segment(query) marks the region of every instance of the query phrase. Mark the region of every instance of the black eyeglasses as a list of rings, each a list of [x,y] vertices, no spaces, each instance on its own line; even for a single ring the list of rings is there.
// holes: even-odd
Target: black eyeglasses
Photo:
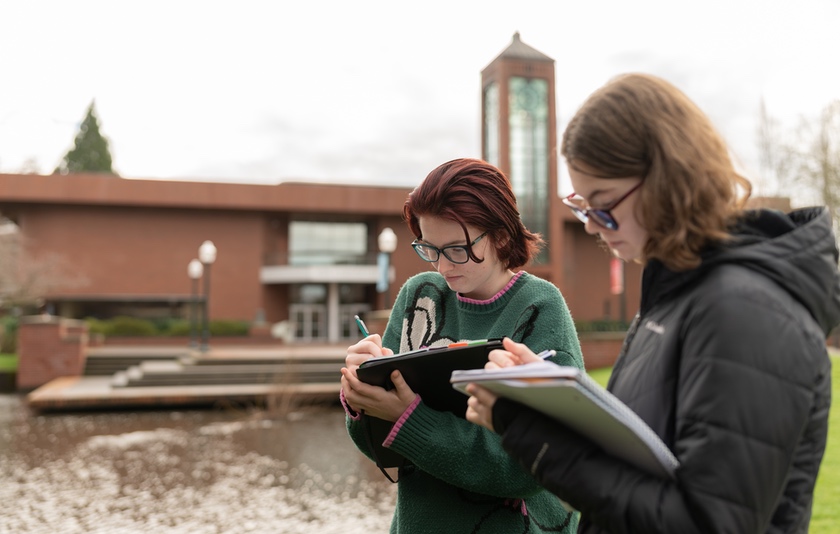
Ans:
[[[572,194],[562,200],[565,205],[570,208],[575,215],[581,222],[586,223],[590,218],[597,224],[610,230],[618,230],[619,224],[612,215],[611,211],[627,198],[641,186],[644,181],[641,181],[621,197],[607,207],[599,209],[587,208],[583,207],[583,198],[575,193]]]
[[[411,243],[411,245],[420,258],[427,262],[438,262],[442,253],[450,262],[456,264],[463,264],[469,261],[469,254],[468,249],[478,243],[482,238],[486,236],[487,232],[485,232],[480,235],[468,245],[456,245],[446,246],[440,249],[433,246],[415,241]]]

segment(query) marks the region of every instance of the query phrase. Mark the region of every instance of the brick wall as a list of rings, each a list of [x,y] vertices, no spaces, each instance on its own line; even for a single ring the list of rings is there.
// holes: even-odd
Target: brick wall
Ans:
[[[64,376],[79,376],[83,373],[87,343],[87,326],[81,321],[45,315],[21,317],[18,334],[18,353],[19,359],[17,375],[17,390],[26,391],[39,387],[56,378]]]

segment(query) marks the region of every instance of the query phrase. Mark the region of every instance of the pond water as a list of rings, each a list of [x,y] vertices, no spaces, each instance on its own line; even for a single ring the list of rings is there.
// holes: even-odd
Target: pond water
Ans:
[[[39,414],[31,412],[17,394],[4,394],[0,396],[0,533],[225,533],[331,533],[342,534],[387,532],[396,499],[396,488],[354,446],[346,434],[341,406],[312,406],[280,411],[239,408],[195,410],[85,412]]]

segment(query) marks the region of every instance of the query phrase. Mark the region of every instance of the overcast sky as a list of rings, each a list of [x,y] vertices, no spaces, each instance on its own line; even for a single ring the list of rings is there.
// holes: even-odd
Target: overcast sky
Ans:
[[[840,98],[840,3],[836,0],[707,0],[701,3],[672,0],[490,0],[354,1],[62,0],[2,0],[0,14],[0,172],[17,172],[32,166],[50,174],[70,147],[88,105],[95,99],[102,133],[110,140],[115,172],[129,178],[217,180],[262,183],[301,181],[414,186],[437,164],[461,156],[480,157],[480,71],[510,44],[514,32],[520,32],[522,41],[556,60],[558,126],[560,131],[587,95],[616,74],[635,70],[660,75],[675,83],[708,112],[752,178],[759,179],[755,134],[762,97],[770,114],[792,128],[801,116],[813,117],[832,100]]]

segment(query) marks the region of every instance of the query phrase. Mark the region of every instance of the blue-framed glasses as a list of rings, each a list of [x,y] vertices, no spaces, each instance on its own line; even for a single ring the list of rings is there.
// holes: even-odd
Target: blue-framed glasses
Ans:
[[[597,224],[610,230],[618,230],[619,224],[610,212],[614,209],[634,192],[641,187],[644,181],[640,181],[637,185],[632,188],[626,193],[607,207],[599,209],[589,208],[585,208],[583,204],[583,198],[574,193],[562,199],[562,202],[571,209],[574,214],[581,222],[586,223],[590,218]]]
[[[469,261],[469,253],[468,249],[478,243],[482,238],[486,236],[487,232],[485,232],[480,235],[468,245],[454,245],[438,248],[415,240],[411,245],[420,258],[427,262],[438,262],[442,253],[451,263],[458,264],[463,264]]]

